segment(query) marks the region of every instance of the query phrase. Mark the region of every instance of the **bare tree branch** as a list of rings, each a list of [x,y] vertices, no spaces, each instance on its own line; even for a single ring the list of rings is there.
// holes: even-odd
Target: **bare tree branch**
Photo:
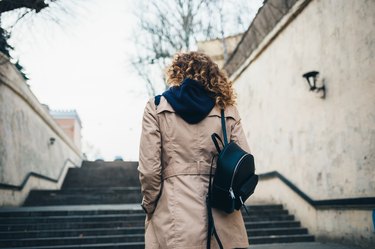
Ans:
[[[19,26],[20,21],[25,24],[29,25],[27,26],[31,28],[34,21],[34,15],[46,19],[46,21],[53,21],[60,25],[60,19],[62,16],[66,17],[66,14],[72,14],[68,11],[69,1],[55,0],[0,0],[0,51],[12,59],[11,52],[14,48],[8,44],[8,41],[13,34],[13,31],[16,30],[15,26]],[[23,74],[23,68],[17,60],[16,62],[13,62],[23,75],[26,80],[27,76]],[[7,24],[9,26],[5,27],[3,26],[2,19],[11,17],[11,22]],[[32,33],[32,29],[28,29],[27,32]],[[9,14],[5,12],[10,12],[14,12]],[[62,11],[64,15],[60,15]],[[43,10],[47,9],[48,11]]]
[[[138,73],[145,81],[149,94],[154,95],[156,90],[155,84],[159,84],[162,79],[157,79],[150,77],[148,68],[158,66],[161,73],[171,58],[177,51],[190,50],[194,48],[198,40],[206,40],[216,38],[220,38],[224,41],[225,35],[244,32],[250,23],[245,20],[250,16],[246,11],[250,9],[242,7],[249,4],[250,1],[244,0],[155,0],[151,2],[139,2],[135,15],[138,21],[138,29],[136,33],[134,42],[137,49],[132,65]]]

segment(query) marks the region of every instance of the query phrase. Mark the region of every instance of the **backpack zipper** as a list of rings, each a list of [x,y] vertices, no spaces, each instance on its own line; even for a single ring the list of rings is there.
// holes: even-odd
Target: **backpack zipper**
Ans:
[[[232,187],[233,185],[234,177],[237,171],[239,165],[244,158],[245,156],[246,158],[247,154],[244,154],[237,163],[235,167],[234,172],[231,179],[231,183],[230,185],[229,192],[231,196],[232,199],[235,199],[235,195]]]

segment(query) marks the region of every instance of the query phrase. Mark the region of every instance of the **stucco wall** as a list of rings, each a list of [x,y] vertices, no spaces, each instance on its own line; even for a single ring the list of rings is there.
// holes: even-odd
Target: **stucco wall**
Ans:
[[[302,223],[302,226],[308,228],[309,233],[315,236],[317,240],[322,242],[333,241],[342,244],[356,245],[367,249],[374,248],[375,242],[375,233],[372,215],[373,210],[369,208],[337,207],[328,206],[316,208],[307,202],[287,186],[279,178],[272,178],[268,179],[264,179],[259,182],[255,192],[248,200],[248,204],[268,204],[272,203],[283,204],[288,210],[292,214]]]
[[[238,104],[246,134],[252,151],[256,159],[257,169],[259,173],[277,170],[314,200],[362,197],[375,197],[375,65],[374,61],[375,45],[375,1],[367,0],[347,0],[343,1],[327,0],[312,0],[295,19],[288,24],[273,41],[261,49],[243,72],[232,75],[238,94]],[[307,83],[301,74],[316,69],[325,80],[327,89],[326,99],[322,99],[308,89]]]
[[[27,189],[30,189],[30,184],[36,188],[58,188],[61,183],[59,180],[64,177],[64,173],[67,167],[74,166],[79,166],[81,162],[81,152],[55,122],[45,109],[41,105],[31,91],[18,72],[5,56],[0,54],[1,65],[0,66],[0,194],[0,206],[17,205],[21,204],[28,193]],[[57,181],[56,183],[43,179],[37,179],[31,176],[30,181],[25,182],[24,189],[14,190],[9,186],[21,186],[24,182],[27,176],[32,172]],[[55,138],[55,142],[50,145],[50,138]]]

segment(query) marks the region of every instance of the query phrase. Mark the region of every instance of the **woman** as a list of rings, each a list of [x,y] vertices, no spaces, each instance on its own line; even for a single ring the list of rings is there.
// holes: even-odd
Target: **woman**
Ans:
[[[207,193],[211,162],[213,157],[217,152],[211,138],[212,133],[222,134],[220,114],[220,108],[225,108],[226,123],[229,138],[237,143],[245,150],[249,150],[241,124],[238,112],[235,106],[235,96],[232,83],[211,59],[204,54],[198,52],[176,53],[171,66],[167,70],[167,82],[171,87],[160,98],[150,99],[145,108],[140,146],[139,171],[143,197],[142,206],[147,215],[146,220],[145,240],[146,248],[158,248],[201,249],[206,248],[207,230],[207,211],[205,202]],[[237,211],[229,214],[213,209],[213,214],[216,230],[224,248],[248,248],[248,239],[241,212]],[[217,248],[217,241],[212,236],[211,241],[212,248]]]

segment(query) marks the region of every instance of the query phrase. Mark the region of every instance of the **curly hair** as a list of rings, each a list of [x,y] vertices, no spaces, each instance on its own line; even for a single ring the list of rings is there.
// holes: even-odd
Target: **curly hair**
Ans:
[[[167,83],[171,86],[178,86],[182,83],[184,79],[189,78],[197,81],[201,83],[207,91],[214,93],[216,104],[223,108],[227,106],[234,105],[236,102],[236,96],[234,92],[232,80],[230,81],[224,71],[219,69],[218,65],[208,56],[200,52],[187,52],[185,53],[177,53],[174,57],[171,65],[166,70]]]

